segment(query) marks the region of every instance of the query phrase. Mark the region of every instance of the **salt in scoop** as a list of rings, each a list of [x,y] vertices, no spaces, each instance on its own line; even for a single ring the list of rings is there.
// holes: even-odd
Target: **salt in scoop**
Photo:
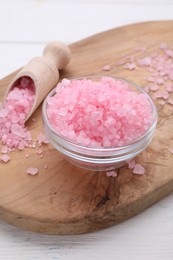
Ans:
[[[17,74],[10,83],[7,88],[4,99],[5,100],[10,91],[16,87],[20,86],[20,88],[25,88],[29,87],[34,93],[34,101],[32,107],[30,111],[25,119],[27,121],[43,100],[48,93],[57,83],[59,79],[59,70],[63,69],[69,63],[71,54],[69,48],[64,44],[60,42],[49,42],[46,46],[43,51],[42,57],[36,57],[30,60]]]

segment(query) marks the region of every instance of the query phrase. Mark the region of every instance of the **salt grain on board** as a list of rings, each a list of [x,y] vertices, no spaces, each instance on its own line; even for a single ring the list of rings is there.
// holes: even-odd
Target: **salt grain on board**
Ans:
[[[136,164],[133,170],[134,175],[135,174],[137,174],[141,175],[145,173],[145,169],[142,165],[138,164]]]
[[[173,147],[170,147],[169,149],[170,153],[172,153],[173,155]]]
[[[27,174],[34,175],[38,174],[38,169],[36,168],[31,167],[26,170]]]
[[[106,176],[109,177],[117,177],[117,175],[118,175],[116,171],[108,171],[107,173],[106,171]]]
[[[105,65],[103,68],[104,71],[109,71],[111,69],[110,65]]]
[[[0,156],[0,161],[1,161],[5,163],[9,162],[11,158],[10,157],[9,155],[5,154],[4,154]]]
[[[5,101],[2,105],[0,109],[0,138],[2,145],[4,145],[10,148],[18,148],[22,150],[26,147],[28,147],[29,144],[31,140],[31,135],[30,133],[25,126],[25,119],[30,111],[32,107],[34,100],[34,93],[33,89],[28,85],[32,83],[28,78],[23,77],[19,85],[13,88],[8,94]]]
[[[128,168],[130,169],[134,169],[136,162],[135,164],[135,160],[132,160],[128,162]]]

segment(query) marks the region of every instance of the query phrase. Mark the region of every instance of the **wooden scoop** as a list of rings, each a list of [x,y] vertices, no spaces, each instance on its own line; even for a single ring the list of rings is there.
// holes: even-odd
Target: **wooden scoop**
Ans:
[[[63,69],[69,63],[71,54],[69,48],[64,44],[60,42],[52,42],[47,44],[43,51],[43,56],[34,58],[29,61],[17,74],[12,80],[8,86],[5,96],[6,97],[10,90],[19,84],[23,76],[24,77],[29,77],[33,82],[34,89],[35,95],[35,99],[32,108],[25,121],[27,121],[29,118],[40,104],[48,93],[57,83],[59,79],[59,69]]]

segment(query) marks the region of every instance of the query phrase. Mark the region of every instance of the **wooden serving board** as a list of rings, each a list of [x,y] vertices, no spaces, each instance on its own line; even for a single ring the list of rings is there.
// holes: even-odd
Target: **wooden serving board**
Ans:
[[[50,145],[44,146],[44,158],[38,158],[37,149],[28,149],[11,153],[11,161],[7,164],[0,162],[0,219],[14,225],[28,230],[50,234],[78,234],[97,230],[108,227],[135,215],[162,198],[173,190],[173,155],[168,151],[168,147],[173,145],[173,112],[158,105],[159,116],[159,120],[156,132],[152,142],[145,152],[138,156],[136,160],[146,168],[146,174],[142,175],[135,175],[125,166],[118,170],[118,176],[107,178],[105,173],[94,172],[78,168],[70,164],[60,156],[58,152]],[[141,86],[145,84],[144,72],[142,70],[130,72],[125,70],[123,66],[117,66],[116,69],[104,73],[102,69],[105,64],[113,66],[126,55],[133,53],[133,49],[138,45],[145,45],[151,53],[159,46],[162,41],[173,44],[173,21],[163,21],[161,22],[149,22],[130,25],[110,30],[93,36],[70,45],[72,53],[72,60],[67,69],[62,72],[61,77],[72,77],[90,74],[109,74],[122,77],[130,80]],[[41,105],[34,115],[36,122],[28,121],[28,127],[31,131],[33,136],[37,136],[39,132],[43,130],[41,115]],[[0,95],[1,99],[9,82],[15,74],[14,73],[1,80],[0,85]],[[26,169],[31,166],[39,168],[39,173],[35,176],[30,176],[26,174]],[[30,154],[29,158],[25,158],[25,154]],[[44,169],[44,165],[48,165],[48,170]]]

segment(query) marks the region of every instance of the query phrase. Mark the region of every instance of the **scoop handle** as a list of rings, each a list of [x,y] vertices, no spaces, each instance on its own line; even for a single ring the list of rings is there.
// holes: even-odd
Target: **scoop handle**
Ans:
[[[68,47],[64,44],[60,42],[51,42],[47,44],[43,51],[43,58],[49,62],[50,61],[54,63],[56,66],[58,71],[59,68],[60,69],[66,68],[64,67],[69,63],[70,57],[70,51]]]

